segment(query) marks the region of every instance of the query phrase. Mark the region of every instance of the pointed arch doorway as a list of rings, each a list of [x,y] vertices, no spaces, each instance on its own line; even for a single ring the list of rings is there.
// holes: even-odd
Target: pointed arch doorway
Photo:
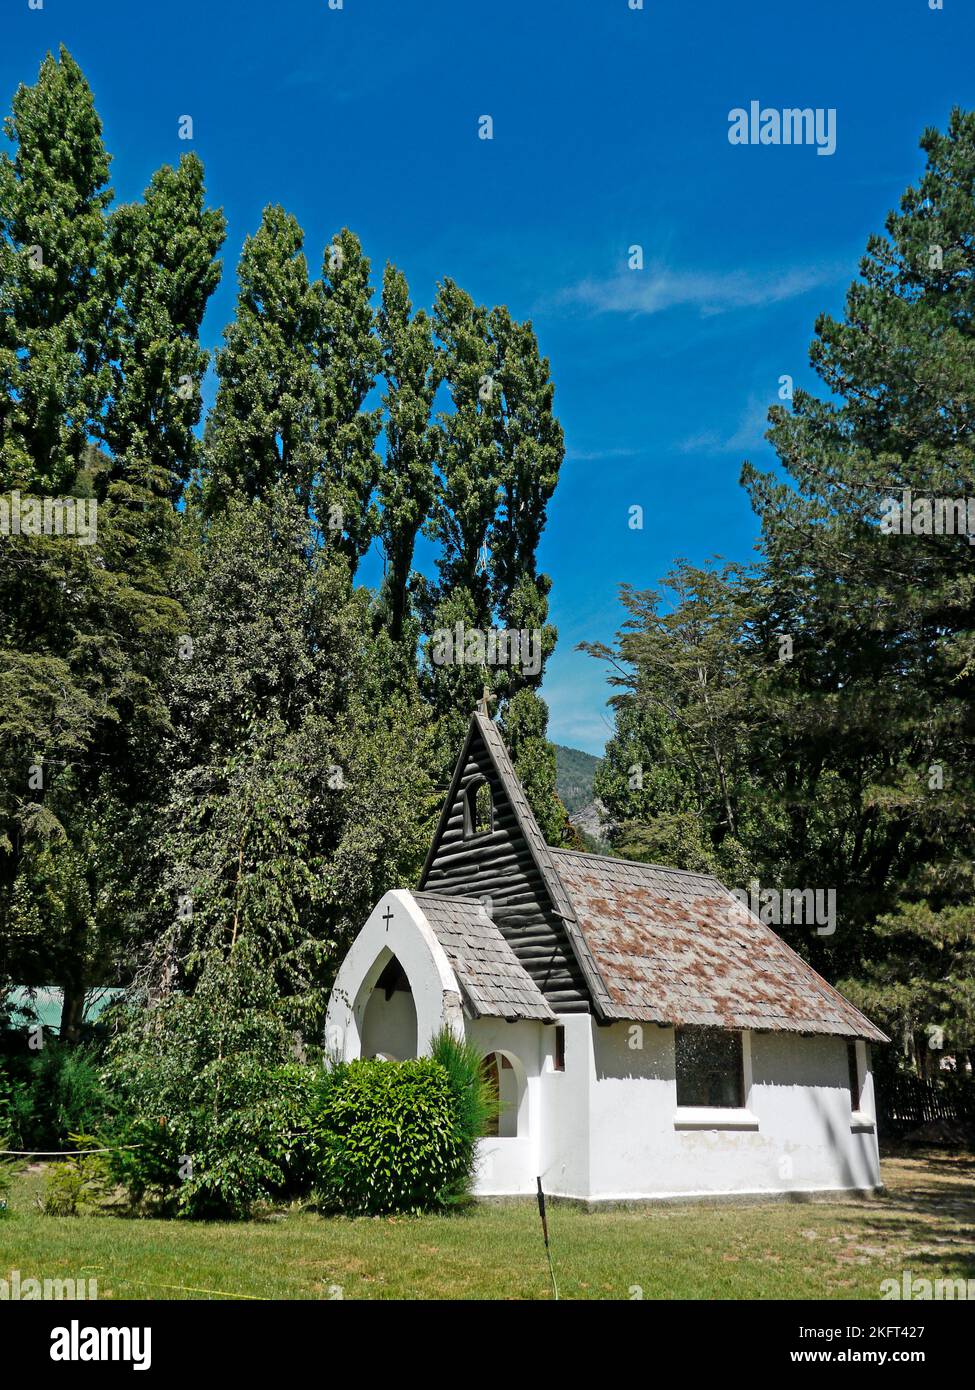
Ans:
[[[361,1027],[361,1057],[400,1061],[417,1056],[417,1012],[409,978],[396,955],[387,950],[379,964],[379,972],[374,984],[366,987]]]

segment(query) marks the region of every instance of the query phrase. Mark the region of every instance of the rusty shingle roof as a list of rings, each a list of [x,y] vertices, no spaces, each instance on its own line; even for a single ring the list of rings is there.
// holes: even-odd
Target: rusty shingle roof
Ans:
[[[603,1007],[610,1017],[624,1020],[826,1034],[886,1041],[885,1035],[749,911],[714,877],[612,857],[549,849],[556,871],[569,897],[576,921],[608,993],[609,1003]]]
[[[413,896],[445,951],[464,992],[468,1006],[475,1017],[483,1015],[508,1019],[535,1019],[552,1022],[555,1016],[541,992],[518,960],[497,926],[477,899],[414,891]]]

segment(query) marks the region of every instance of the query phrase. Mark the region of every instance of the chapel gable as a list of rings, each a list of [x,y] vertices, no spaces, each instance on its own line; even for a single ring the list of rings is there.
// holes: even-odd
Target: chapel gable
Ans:
[[[565,919],[572,914],[555,872],[546,873],[545,861],[551,858],[497,729],[484,714],[475,714],[458,761],[442,814],[419,885],[424,892],[479,898],[520,961],[555,1012],[584,1012],[590,1009],[590,994],[571,942]]]

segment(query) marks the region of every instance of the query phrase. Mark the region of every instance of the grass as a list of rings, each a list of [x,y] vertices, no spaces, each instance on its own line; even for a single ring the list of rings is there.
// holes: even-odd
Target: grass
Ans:
[[[44,1216],[37,1204],[44,1177],[38,1167],[14,1176],[8,1217],[0,1221],[0,1278],[18,1268],[22,1278],[97,1278],[99,1298],[167,1299],[221,1297],[268,1299],[346,1299],[546,1299],[552,1295],[534,1203],[480,1206],[463,1216],[381,1219],[326,1219],[310,1212],[288,1211],[249,1223],[196,1223],[126,1218],[109,1214],[61,1218]],[[933,1153],[887,1158],[882,1168],[888,1194],[871,1200],[721,1207],[686,1205],[589,1213],[570,1206],[550,1206],[549,1223],[560,1295],[570,1299],[626,1299],[631,1297],[688,1299],[879,1298],[881,1281],[909,1269],[916,1278],[975,1278],[975,1156]]]

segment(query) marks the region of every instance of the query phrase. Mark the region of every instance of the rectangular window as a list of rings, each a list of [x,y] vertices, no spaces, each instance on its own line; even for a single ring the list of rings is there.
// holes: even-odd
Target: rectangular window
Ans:
[[[857,1054],[857,1046],[855,1042],[847,1042],[847,1054],[851,1103],[851,1111],[856,1112],[860,1111],[861,1097],[861,1092],[859,1068]]]
[[[555,1059],[554,1066],[557,1071],[565,1071],[565,1029],[563,1025],[556,1025],[555,1030]]]
[[[679,1107],[717,1107],[741,1109],[745,1107],[742,1034],[714,1028],[682,1027],[675,1030],[677,1102]]]

